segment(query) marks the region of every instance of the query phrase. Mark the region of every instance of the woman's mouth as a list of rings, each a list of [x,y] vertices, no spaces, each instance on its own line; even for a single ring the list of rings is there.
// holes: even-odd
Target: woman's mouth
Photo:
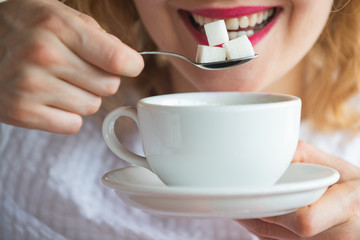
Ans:
[[[199,44],[208,45],[204,28],[204,24],[222,19],[225,21],[230,40],[245,34],[248,36],[253,45],[260,41],[270,30],[282,9],[278,7],[237,7],[239,8],[225,9],[211,9],[189,10],[179,10],[180,15],[188,28],[198,42]]]

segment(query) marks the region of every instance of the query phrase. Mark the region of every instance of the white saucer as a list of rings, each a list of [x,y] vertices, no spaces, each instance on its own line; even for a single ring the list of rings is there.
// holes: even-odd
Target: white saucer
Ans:
[[[174,187],[165,186],[157,176],[147,169],[140,167],[130,167],[111,171],[103,176],[102,181],[105,185],[115,190],[119,197],[126,205],[141,209],[146,212],[157,215],[198,218],[222,218],[245,219],[266,217],[280,215],[292,212],[301,207],[309,205],[318,200],[325,192],[329,186],[337,182],[340,176],[338,172],[330,168],[318,165],[299,163],[292,163],[281,178],[274,186],[265,188],[219,188],[213,189]]]

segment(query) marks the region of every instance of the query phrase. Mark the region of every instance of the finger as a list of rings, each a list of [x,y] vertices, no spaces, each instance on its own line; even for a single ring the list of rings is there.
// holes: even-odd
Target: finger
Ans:
[[[38,68],[33,66],[25,69],[25,71],[17,78],[13,81],[9,82],[9,86],[5,85],[5,88],[10,89],[1,93],[0,98],[6,107],[6,111],[4,111],[3,118],[4,122],[10,123],[14,122],[14,125],[28,128],[45,129],[48,124],[41,125],[41,117],[48,120],[47,112],[40,110],[44,106],[57,109],[56,111],[70,112],[76,115],[88,115],[97,111],[101,103],[101,98],[90,93],[80,88],[74,86],[65,81],[58,79]],[[77,126],[80,124],[75,124],[73,125]],[[68,131],[73,131],[72,128]]]
[[[65,20],[66,27],[60,29],[57,29],[59,33],[58,36],[71,50],[90,63],[108,72],[120,75],[132,77],[136,76],[140,73],[144,66],[143,59],[140,54],[125,44],[115,37],[109,34],[95,30],[93,27],[86,24],[82,21],[73,21]],[[49,25],[56,24],[56,20],[55,23],[51,23]]]
[[[95,29],[97,29],[103,32],[105,32],[105,31],[96,20],[92,17],[86,14],[80,12],[72,8],[69,9],[76,15],[83,21],[90,26]]]
[[[360,169],[353,165],[342,159],[326,153],[315,147],[314,146],[303,141],[299,141],[293,160],[293,162],[297,162],[310,163],[328,166],[336,170],[340,173],[340,178],[339,182],[341,182],[357,178],[360,176]]]
[[[340,225],[335,226],[327,231],[319,234],[307,240],[325,240],[323,239],[330,240],[334,240],[341,239],[348,240],[355,239],[353,240],[359,239],[360,233],[360,223],[359,219],[354,218]]]
[[[269,223],[270,223],[279,225],[290,230],[300,236],[305,237],[312,237],[336,225],[346,222],[352,217],[353,213],[354,199],[357,199],[360,193],[360,184],[355,181],[351,181],[331,186],[326,193],[316,202],[308,207],[304,207],[293,213],[281,216],[266,218],[261,219]]]
[[[39,29],[50,32],[56,36],[69,48],[76,54],[89,63],[98,67],[105,71],[110,73],[132,77],[138,75],[141,71],[144,65],[143,59],[139,53],[128,46],[115,37],[102,31],[99,31],[97,23],[89,17],[76,11],[57,1],[42,1],[36,4],[27,3],[21,4],[17,7],[14,3],[11,8],[22,8],[19,10],[11,10],[21,12],[25,8],[29,10],[24,12],[22,18],[27,20],[20,22],[18,28],[19,32],[33,32]]]
[[[79,68],[68,68],[65,66],[53,66],[51,69],[55,76],[68,82],[73,85],[83,89],[98,96],[108,96],[112,95],[116,93],[120,85],[121,79],[117,76],[111,75],[107,73],[93,67],[87,66],[82,66],[81,69],[77,70]],[[86,63],[83,65],[87,65]]]
[[[82,124],[82,119],[80,115],[76,113],[67,111],[50,105],[50,103],[56,101],[51,99],[57,98],[67,102],[67,106],[71,111],[74,105],[78,105],[79,111],[84,111],[83,106],[88,101],[78,101],[78,103],[66,100],[69,95],[67,92],[60,91],[57,82],[61,85],[62,81],[57,79],[55,79],[53,83],[51,76],[47,76],[41,71],[36,72],[36,68],[31,68],[31,74],[24,74],[27,76],[23,79],[18,78],[16,82],[17,86],[9,86],[11,91],[4,92],[0,97],[6,108],[4,110],[1,105],[0,108],[4,114],[0,116],[2,122],[21,127],[33,129],[37,129],[57,133],[63,133],[68,134],[77,132],[80,128]],[[43,80],[52,82],[50,85],[43,84]],[[75,95],[80,93],[74,91]],[[51,86],[51,88],[47,88],[47,86]]]
[[[38,14],[31,20],[32,25],[36,25],[36,29],[43,29],[53,33],[68,47],[76,54],[86,61],[110,73],[132,77],[138,75],[142,70],[144,63],[140,54],[125,44],[115,37],[105,32],[99,30],[96,23],[84,15],[69,7],[56,1],[52,1],[51,3],[47,2],[42,3],[38,10]],[[86,22],[82,19],[87,18]]]
[[[45,31],[37,31],[35,36],[30,39],[26,44],[24,49],[28,49],[18,53],[19,57],[22,56],[21,61],[29,62],[34,65],[53,75],[70,83],[75,86],[79,87],[92,93],[99,96],[106,96],[114,94],[117,90],[120,83],[120,79],[118,75],[108,73],[84,61],[67,48],[58,38],[52,34]],[[48,85],[50,84],[45,82],[43,84]]]
[[[29,102],[28,104],[22,104],[27,107],[12,111],[7,112],[8,118],[0,120],[5,123],[24,128],[35,129],[56,133],[63,134],[72,134],[78,132],[82,125],[82,119],[80,115],[74,113],[68,112],[51,107],[42,105],[37,105],[33,103]]]
[[[49,71],[50,71],[56,76],[67,81],[72,84],[99,96],[108,96],[114,94],[118,90],[120,83],[120,77],[117,75],[111,74],[100,69],[83,61],[74,54],[68,49],[63,46],[58,48],[59,53],[67,57],[62,57],[59,62],[48,67]]]
[[[299,237],[294,233],[289,230],[288,229],[276,224],[266,222],[259,219],[251,219],[247,220],[235,220],[247,229],[252,233],[264,239],[287,239],[289,240],[294,239],[298,239]]]
[[[57,79],[51,76],[47,76],[47,80],[51,86],[50,88],[47,86],[37,86],[37,92],[36,97],[41,104],[53,107],[65,111],[74,113],[83,116],[87,116],[93,114],[99,110],[101,103],[101,98],[84,90],[80,88],[75,87],[67,82],[60,79]]]
[[[64,134],[73,134],[79,131],[82,125],[82,119],[80,115],[74,113],[68,112],[51,107],[44,106],[36,113],[41,117],[36,119],[39,121],[35,121],[36,125],[34,126],[30,126],[31,129],[37,129],[50,132]]]

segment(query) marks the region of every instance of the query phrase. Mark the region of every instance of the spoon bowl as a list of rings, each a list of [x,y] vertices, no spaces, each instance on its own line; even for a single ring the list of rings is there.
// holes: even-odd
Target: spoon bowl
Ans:
[[[182,55],[174,53],[157,51],[142,51],[144,52],[139,52],[139,54],[144,55],[152,54],[159,55],[164,55],[176,57],[180,58],[202,69],[209,70],[221,70],[230,68],[238,66],[246,63],[258,57],[260,55],[256,54],[248,57],[235,59],[221,61],[202,63],[197,63],[193,61]]]

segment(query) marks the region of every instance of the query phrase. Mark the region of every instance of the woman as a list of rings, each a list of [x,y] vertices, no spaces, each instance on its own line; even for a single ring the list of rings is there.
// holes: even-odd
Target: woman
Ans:
[[[0,99],[1,143],[1,230],[2,238],[28,239],[251,239],[256,236],[262,239],[360,239],[360,169],[360,154],[358,149],[360,124],[359,112],[348,106],[350,99],[358,107],[357,97],[360,85],[359,74],[360,49],[359,45],[360,1],[317,1],[285,0],[263,1],[197,1],[183,0],[65,1],[67,6],[56,1],[12,0],[0,4]],[[301,140],[293,160],[326,165],[337,169],[341,175],[340,181],[331,187],[317,203],[287,215],[270,218],[238,221],[226,220],[190,220],[150,216],[120,204],[114,195],[99,184],[99,177],[109,169],[126,166],[109,152],[101,139],[99,127],[89,117],[81,118],[96,112],[100,120],[107,111],[121,104],[131,105],[142,96],[172,92],[201,91],[264,91],[286,93],[300,96],[303,101],[302,139],[311,142],[324,150],[324,152]],[[243,66],[224,71],[203,71],[177,59],[145,58],[145,64],[137,51],[155,49],[176,52],[193,59],[196,47],[203,37],[201,18],[206,22],[213,19],[250,18],[256,14],[256,24],[239,30],[247,30],[259,58]],[[130,127],[120,130],[129,147],[138,151],[138,140]],[[37,129],[55,133],[79,133],[69,136],[51,134],[22,128]],[[117,93],[121,77],[122,83]]]

